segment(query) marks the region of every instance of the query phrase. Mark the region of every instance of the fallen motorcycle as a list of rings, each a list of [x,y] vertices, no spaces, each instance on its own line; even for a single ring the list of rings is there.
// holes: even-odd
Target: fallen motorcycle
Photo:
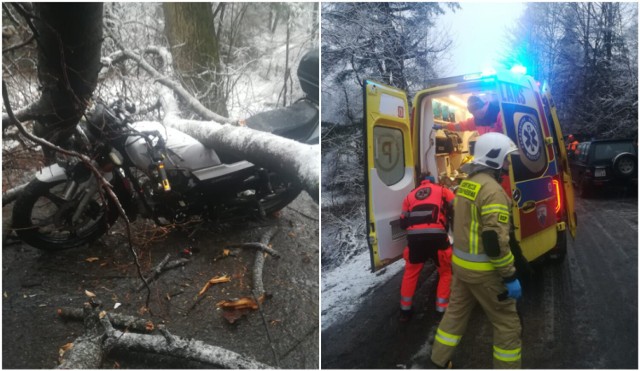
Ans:
[[[241,159],[236,154],[224,153],[206,147],[193,138],[181,132],[154,122],[131,122],[130,115],[134,108],[119,100],[112,105],[98,104],[88,120],[77,125],[75,134],[70,140],[72,149],[79,149],[90,157],[94,166],[110,184],[114,193],[130,221],[139,216],[153,220],[159,225],[186,223],[195,217],[220,222],[226,222],[270,214],[283,208],[296,198],[302,189],[298,180]],[[41,170],[26,187],[14,204],[12,225],[20,239],[33,246],[45,250],[56,250],[75,247],[92,242],[107,232],[117,219],[120,213],[114,200],[101,190],[99,179],[89,166],[75,157],[60,159],[54,164]],[[255,115],[245,120],[248,127],[307,143],[318,143],[318,56],[316,51],[305,55],[298,70],[298,76],[306,97],[287,107]]]

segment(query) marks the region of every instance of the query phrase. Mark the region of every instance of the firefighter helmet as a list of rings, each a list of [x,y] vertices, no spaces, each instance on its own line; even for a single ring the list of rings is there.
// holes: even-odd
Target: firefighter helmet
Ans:
[[[506,156],[510,154],[518,155],[518,148],[512,140],[504,134],[492,132],[479,136],[475,144],[474,153],[474,157],[472,163],[488,167],[494,169],[501,169]]]

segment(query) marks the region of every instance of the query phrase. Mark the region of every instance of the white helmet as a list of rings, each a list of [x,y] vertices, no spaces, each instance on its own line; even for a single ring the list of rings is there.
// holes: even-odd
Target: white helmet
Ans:
[[[508,154],[513,154],[518,155],[518,148],[514,142],[504,134],[491,132],[482,135],[477,138],[474,149],[474,157],[472,163],[488,167],[494,169],[498,169],[502,168],[504,160]]]

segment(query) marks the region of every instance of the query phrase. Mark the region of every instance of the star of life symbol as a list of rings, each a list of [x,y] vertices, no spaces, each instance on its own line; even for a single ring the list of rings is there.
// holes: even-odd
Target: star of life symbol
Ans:
[[[540,158],[541,154],[542,142],[540,134],[538,132],[536,124],[529,115],[524,115],[520,120],[518,126],[518,140],[525,156],[531,161],[536,161]]]

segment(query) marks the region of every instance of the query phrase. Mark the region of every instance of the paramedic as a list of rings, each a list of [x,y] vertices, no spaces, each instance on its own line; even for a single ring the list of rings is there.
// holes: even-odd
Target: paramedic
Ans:
[[[451,279],[451,256],[452,250],[448,235],[448,221],[451,216],[451,210],[454,194],[449,189],[434,182],[434,178],[428,175],[422,175],[420,179],[424,179],[419,186],[407,195],[403,202],[400,222],[401,228],[407,230],[408,245],[404,250],[405,269],[401,286],[401,295],[400,302],[401,310],[400,321],[405,322],[411,318],[412,310],[412,301],[416,288],[418,279],[425,262],[430,259],[434,261],[438,269],[439,279],[437,287],[436,310],[438,314],[444,313],[448,305]]]
[[[451,287],[450,304],[437,330],[430,359],[435,367],[450,367],[452,354],[460,342],[476,303],[480,304],[493,326],[493,368],[521,368],[521,325],[516,308],[516,300],[521,297],[522,292],[514,264],[514,258],[509,246],[509,237],[512,202],[497,180],[510,163],[508,155],[517,155],[518,148],[507,136],[497,133],[487,133],[479,137],[476,143],[474,160],[466,165],[468,178],[463,181],[458,189],[454,203],[454,244],[452,260],[453,277]]]
[[[576,150],[579,143],[574,137],[572,134],[569,134],[567,138],[567,153],[570,158],[574,157],[575,153],[576,155]]]
[[[477,130],[479,135],[491,132],[503,133],[502,120],[502,115],[500,111],[500,106],[498,100],[484,101],[479,96],[471,95],[467,101],[467,107],[469,111],[473,116],[466,120],[459,122],[446,124],[445,126],[436,124],[432,127],[435,129],[446,129],[450,131],[472,131]]]

